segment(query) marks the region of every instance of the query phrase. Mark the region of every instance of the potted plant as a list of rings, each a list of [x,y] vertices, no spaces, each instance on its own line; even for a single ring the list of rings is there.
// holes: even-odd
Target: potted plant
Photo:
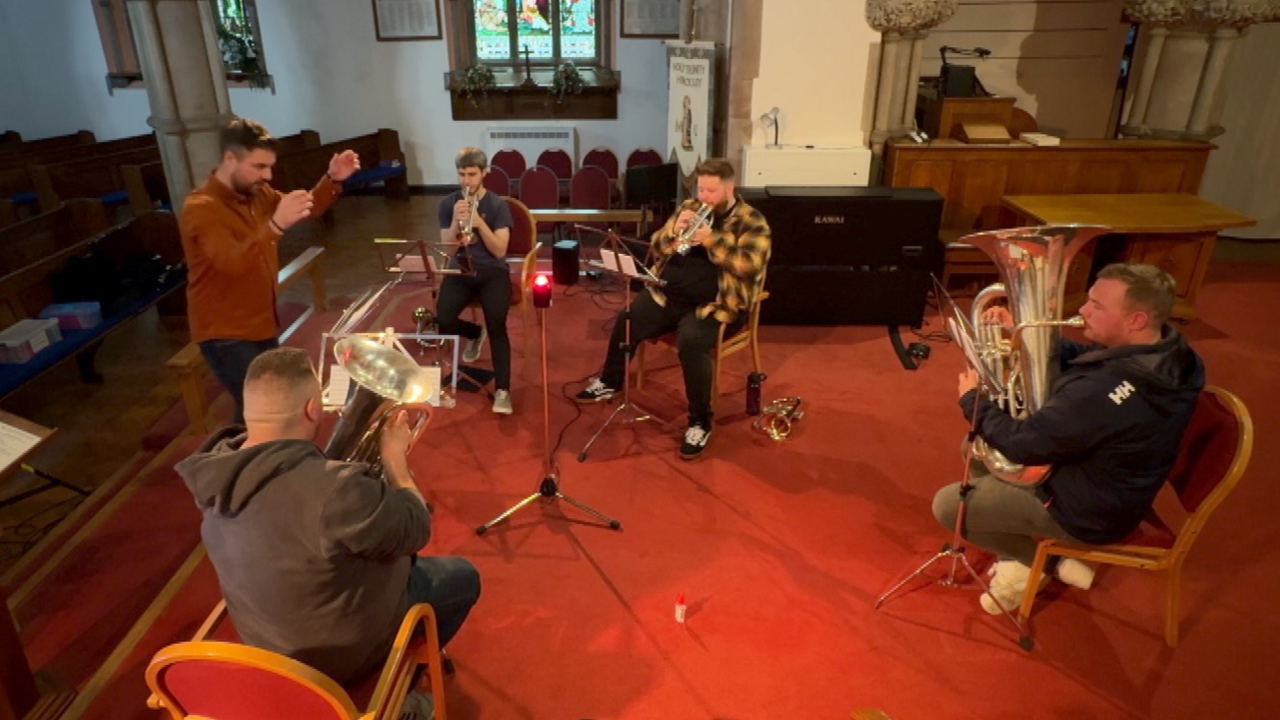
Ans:
[[[478,98],[487,96],[487,92],[496,86],[496,80],[492,69],[485,65],[479,64],[468,67],[463,73],[462,81],[459,88],[460,93],[469,100],[472,105],[478,107]]]
[[[552,94],[556,96],[556,103],[562,103],[567,94],[581,94],[585,86],[585,82],[581,74],[572,61],[567,61],[559,66],[554,72],[550,89]]]

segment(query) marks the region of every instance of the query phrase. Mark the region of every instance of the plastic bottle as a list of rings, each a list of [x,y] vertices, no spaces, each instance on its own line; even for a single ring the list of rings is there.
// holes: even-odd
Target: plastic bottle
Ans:
[[[684,624],[686,619],[687,606],[685,602],[685,597],[682,593],[677,596],[674,608],[674,616],[677,623]]]
[[[763,373],[753,372],[748,375],[748,380],[746,396],[746,413],[751,416],[759,415],[761,411],[761,402],[762,382],[768,377]]]

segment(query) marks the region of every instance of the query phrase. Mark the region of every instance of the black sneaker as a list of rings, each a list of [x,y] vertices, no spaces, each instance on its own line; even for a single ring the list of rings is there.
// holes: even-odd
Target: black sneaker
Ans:
[[[699,457],[706,447],[711,436],[711,424],[695,423],[690,425],[686,431],[680,450],[680,457],[685,460],[691,460]]]
[[[597,377],[592,379],[585,389],[574,396],[575,401],[581,403],[592,403],[604,401],[611,399],[618,391],[603,384],[603,382]]]

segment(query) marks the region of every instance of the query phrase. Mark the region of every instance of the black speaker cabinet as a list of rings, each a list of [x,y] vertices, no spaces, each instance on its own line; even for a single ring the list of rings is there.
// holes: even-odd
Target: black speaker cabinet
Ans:
[[[567,239],[556,242],[553,247],[552,260],[553,280],[556,285],[576,285],[579,278],[579,264],[580,246],[576,240]]]
[[[968,98],[975,96],[975,87],[976,73],[974,67],[965,65],[946,64],[941,67],[939,82],[942,97],[961,98]]]
[[[937,238],[944,199],[930,188],[840,188],[770,187],[764,190],[744,191],[744,199],[764,213],[772,232],[772,254],[766,283],[771,297],[762,306],[762,323],[790,325],[888,324],[918,326],[922,323],[926,298],[931,287],[930,274],[941,272],[942,248]]]

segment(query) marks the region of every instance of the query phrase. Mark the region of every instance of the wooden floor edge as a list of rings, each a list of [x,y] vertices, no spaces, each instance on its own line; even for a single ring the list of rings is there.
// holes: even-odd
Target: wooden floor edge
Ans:
[[[27,596],[82,542],[111,516],[136,490],[141,479],[145,478],[171,456],[186,438],[185,434],[179,436],[167,446],[157,453],[155,457],[135,473],[133,478],[109,500],[100,506],[97,513],[78,528],[73,536],[65,542],[63,546],[45,559],[41,567],[24,580],[21,585],[11,591],[8,598],[8,604],[11,609],[16,609]]]
[[[106,506],[109,500],[98,503],[93,495],[115,494],[118,486],[124,484],[129,478],[126,472],[140,456],[148,454],[147,450],[139,450],[125,462],[125,464],[94,490],[92,495],[61,519],[55,528],[47,534],[0,576],[0,587],[8,586],[17,576],[22,574],[31,563],[36,561],[50,545],[55,543],[78,527],[75,522],[89,512],[99,510]]]
[[[52,693],[41,696],[37,703],[27,714],[23,716],[23,720],[59,720],[75,699],[76,693],[69,691]]]
[[[120,666],[127,659],[143,636],[148,631],[195,570],[206,554],[204,546],[200,544],[182,564],[100,667],[90,678],[60,720],[78,720],[107,685]]]

